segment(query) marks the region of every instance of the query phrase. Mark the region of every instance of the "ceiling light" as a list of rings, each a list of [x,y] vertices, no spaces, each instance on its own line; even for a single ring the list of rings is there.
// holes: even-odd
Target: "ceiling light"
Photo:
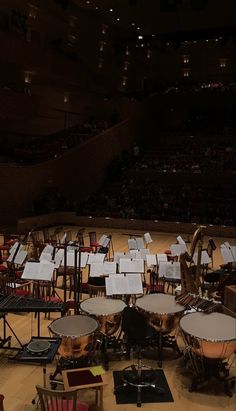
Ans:
[[[118,21],[120,21],[120,18],[115,19]]]
[[[140,30],[140,27],[137,27],[137,30]]]
[[[143,36],[141,35],[137,37],[139,38],[137,39],[142,40],[143,38]]]
[[[135,26],[135,23],[130,24],[133,26]]]
[[[111,8],[108,10],[111,12],[113,12],[113,9]]]

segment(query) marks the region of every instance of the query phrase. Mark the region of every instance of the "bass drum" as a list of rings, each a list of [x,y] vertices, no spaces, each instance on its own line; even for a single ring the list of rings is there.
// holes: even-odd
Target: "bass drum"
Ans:
[[[122,300],[103,297],[96,297],[90,298],[85,300],[80,303],[80,308],[83,313],[88,314],[97,320],[99,324],[99,331],[107,336],[111,336],[115,334],[120,328],[121,320],[122,316],[122,312],[126,305]]]
[[[98,322],[94,319],[88,316],[82,315],[75,315],[73,316],[66,316],[55,320],[49,325],[49,329],[54,336],[61,338],[61,343],[58,350],[59,354],[64,358],[69,358],[78,359],[82,357],[86,357],[93,352],[95,344],[95,333],[99,326]]]
[[[227,315],[220,313],[213,313],[207,314],[198,312],[185,315],[180,321],[180,325],[186,345],[190,348],[191,352],[200,356],[212,359],[227,359],[236,349],[236,319]]]

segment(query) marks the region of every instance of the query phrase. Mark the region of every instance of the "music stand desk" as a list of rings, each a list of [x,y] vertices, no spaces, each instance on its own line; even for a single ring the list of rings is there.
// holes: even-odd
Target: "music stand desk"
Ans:
[[[70,388],[79,389],[86,389],[95,388],[96,392],[96,404],[99,411],[103,411],[103,387],[109,383],[109,379],[106,373],[102,375],[94,377],[90,370],[93,367],[89,367],[85,368],[72,369],[62,370],[62,376],[65,389],[72,389]],[[81,375],[81,381],[78,380]],[[99,391],[100,395],[97,395]],[[91,379],[91,382],[88,381]],[[84,383],[83,381],[84,378]]]

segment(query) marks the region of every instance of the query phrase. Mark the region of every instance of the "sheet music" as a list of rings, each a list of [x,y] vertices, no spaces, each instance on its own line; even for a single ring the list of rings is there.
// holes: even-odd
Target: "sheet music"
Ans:
[[[131,252],[127,253],[123,252],[114,252],[114,258],[113,258],[115,262],[119,264],[120,258],[132,258],[132,254]],[[134,250],[133,250],[134,252],[136,251]]]
[[[85,268],[87,264],[89,253],[87,252],[81,252],[81,262],[80,266],[81,268]]]
[[[14,243],[12,247],[10,248],[9,252],[10,256],[12,253],[13,255],[16,250],[18,246],[20,247],[19,248],[18,252],[20,250],[24,247],[21,245],[20,246],[19,245],[19,242],[15,242],[17,243]]]
[[[157,256],[157,260],[159,265],[160,263],[161,262],[166,262],[168,261],[167,256],[165,253],[158,253]]]
[[[109,295],[134,294],[142,294],[143,292],[141,274],[128,274],[126,275],[120,274],[116,275],[112,275],[105,279],[106,289],[106,294]]]
[[[144,241],[148,244],[153,242],[153,241],[149,232],[148,232],[144,234]]]
[[[124,259],[120,259],[119,266],[119,272],[122,273],[143,273],[144,271],[144,261],[141,259],[135,259],[122,258]]]
[[[102,262],[104,261],[106,254],[102,253],[98,253],[94,254],[93,253],[89,253],[88,258],[87,264]]]
[[[138,248],[137,244],[136,239],[130,238],[132,239],[128,239],[128,246],[129,250],[138,250]]]
[[[103,263],[91,263],[90,266],[90,270],[89,275],[92,277],[97,277],[104,276],[104,267]]]
[[[142,237],[137,237],[136,240],[137,248],[138,250],[146,248],[145,247],[144,241]]]
[[[211,260],[207,252],[207,250],[206,252],[205,250],[201,252],[201,265],[206,264],[212,263],[211,262]],[[195,265],[197,265],[198,259],[198,252],[195,252],[193,256],[193,260]]]
[[[165,262],[161,261],[159,267],[159,276],[162,277],[173,279],[181,279],[180,263],[178,262]]]
[[[170,246],[170,248],[172,256],[181,256],[179,255],[183,253],[188,250],[187,249],[187,248],[185,244],[174,244]]]
[[[143,248],[145,249],[141,249],[139,250],[140,256],[140,258],[146,261],[147,259],[147,255],[151,254],[150,253],[150,250],[147,248]]]
[[[229,246],[229,247],[225,245],[227,243],[225,243],[220,246],[220,250],[223,258],[224,264],[227,264],[236,261],[236,246]]]
[[[153,266],[157,266],[157,256],[154,254],[150,254],[146,256],[147,266],[149,268]]]
[[[185,242],[180,235],[178,237],[177,235],[177,240],[178,244],[180,244],[185,245],[186,243]]]
[[[52,254],[54,250],[54,247],[52,245],[48,244],[47,244],[42,251],[42,253],[48,253]]]
[[[98,242],[99,245],[103,247],[107,247],[110,241],[110,238],[106,235],[105,234],[101,236]]]
[[[117,266],[116,262],[112,261],[105,261],[104,264],[104,274],[107,275],[112,274],[116,274]]]
[[[44,261],[42,262],[27,262],[26,264],[21,278],[24,279],[38,280],[51,281],[53,276],[54,267],[54,263]]]
[[[21,250],[23,251],[18,251],[18,252],[15,257],[14,262],[14,263],[18,265],[22,265],[25,261],[27,257],[27,251]],[[14,253],[10,254],[7,260],[8,262],[12,262],[13,257]]]
[[[64,250],[62,249],[58,249],[55,254],[54,260],[55,268],[59,268],[60,264],[61,265],[64,255]]]
[[[53,254],[49,253],[43,251],[40,256],[39,259],[41,261],[52,261],[52,255]]]

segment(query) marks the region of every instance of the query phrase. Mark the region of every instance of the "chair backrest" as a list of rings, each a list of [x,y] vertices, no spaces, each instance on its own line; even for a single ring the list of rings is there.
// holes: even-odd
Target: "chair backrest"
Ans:
[[[3,406],[4,397],[1,393],[0,396],[0,411],[4,411],[4,404]]]
[[[128,306],[124,308],[122,318],[122,329],[125,335],[127,336],[128,340],[131,344],[140,344],[144,341],[147,336],[148,326],[147,319],[143,313],[139,311],[135,308],[129,307]]]
[[[89,297],[101,296],[105,296],[106,294],[106,287],[104,286],[99,286],[88,284],[88,289]]]
[[[36,384],[36,389],[38,394],[41,410],[42,411],[78,411],[78,407],[77,396],[78,390],[74,389],[70,390],[53,390],[37,385]]]
[[[96,232],[90,232],[88,233],[89,235],[90,245],[96,244],[97,243],[97,239]]]

